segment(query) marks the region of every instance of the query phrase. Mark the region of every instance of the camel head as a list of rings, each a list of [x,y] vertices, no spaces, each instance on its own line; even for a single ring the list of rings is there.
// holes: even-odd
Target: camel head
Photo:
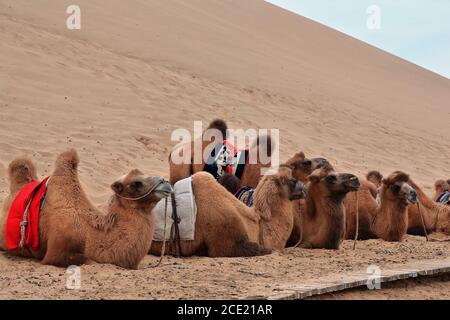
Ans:
[[[304,152],[300,152],[296,154],[285,163],[292,169],[292,174],[294,178],[303,182],[306,183],[310,174],[315,170],[320,168],[326,165],[330,165],[328,161],[323,158],[318,158],[310,159],[306,158]]]
[[[292,170],[288,167],[284,166],[279,168],[276,173],[264,176],[259,183],[254,194],[254,206],[264,220],[270,220],[273,212],[277,213],[281,203],[285,201],[292,201],[304,198],[306,198],[307,192],[306,188],[302,182],[295,179],[292,175]],[[272,210],[273,207],[276,210]]]
[[[278,174],[274,176],[278,178],[278,182],[282,187],[283,191],[289,200],[297,200],[306,198],[307,190],[304,184],[293,176],[293,170],[285,166],[279,167]]]
[[[409,175],[400,171],[396,171],[383,180],[382,190],[382,194],[388,199],[393,201],[397,201],[403,205],[414,204],[418,203],[418,196],[416,191],[411,186],[408,182],[409,182]]]
[[[169,182],[165,181],[163,178],[155,176],[146,176],[140,170],[135,169],[112,184],[111,187],[119,201],[125,206],[129,206],[134,208],[151,209],[162,199],[167,198],[173,190]]]
[[[327,164],[322,167],[313,171],[313,172],[308,178],[310,182],[310,189],[318,190],[320,194],[324,197],[334,199],[343,199],[346,194],[350,192],[359,190],[360,186],[359,179],[355,175],[346,173],[336,173],[331,165]]]

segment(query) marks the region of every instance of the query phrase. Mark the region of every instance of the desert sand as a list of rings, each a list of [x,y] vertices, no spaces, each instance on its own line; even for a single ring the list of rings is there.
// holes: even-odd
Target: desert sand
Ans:
[[[82,22],[81,30],[67,30],[65,9],[73,2],[56,0],[0,0],[0,202],[7,192],[6,166],[14,157],[28,155],[37,163],[41,178],[49,174],[56,154],[68,148],[77,148],[82,160],[80,169],[82,182],[93,200],[100,203],[106,200],[110,193],[109,185],[118,177],[133,168],[139,168],[146,173],[168,177],[167,155],[174,143],[170,141],[170,133],[177,128],[193,129],[193,120],[209,121],[217,117],[225,118],[233,128],[280,128],[281,161],[303,149],[309,156],[325,156],[340,170],[361,175],[374,168],[386,174],[399,169],[408,173],[431,194],[433,182],[439,178],[450,178],[450,141],[446,138],[450,116],[450,80],[319,24],[259,0],[119,1],[79,0]],[[421,257],[448,256],[449,242],[415,247],[413,243],[391,244],[376,241],[363,244],[357,254],[345,249],[335,252],[292,249],[266,257],[247,259],[220,259],[194,258],[182,260],[168,259],[169,266],[141,271],[125,271],[109,266],[89,265],[82,268],[88,280],[84,292],[67,292],[61,284],[65,270],[41,266],[35,262],[0,255],[0,298],[194,298],[255,296],[274,289],[266,286],[277,280],[288,280],[345,269],[344,262],[353,270],[375,259],[381,263],[400,262]],[[383,248],[409,248],[394,256],[376,254]],[[319,259],[317,265],[328,267],[302,270],[303,263],[313,258]],[[175,289],[167,290],[164,280],[168,274],[179,276],[168,281]],[[298,266],[298,273],[288,274],[292,266]],[[359,255],[367,254],[369,258],[360,261]],[[148,256],[143,265],[156,259]],[[261,276],[248,274],[252,271],[267,275]],[[287,269],[280,272],[279,263]],[[29,272],[26,278],[17,275]]]

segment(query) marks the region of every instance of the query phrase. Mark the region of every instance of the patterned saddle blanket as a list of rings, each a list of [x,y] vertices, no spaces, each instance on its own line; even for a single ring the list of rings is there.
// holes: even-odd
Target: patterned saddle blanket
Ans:
[[[248,150],[237,151],[232,144],[227,141],[222,142],[224,143],[218,143],[213,149],[205,165],[203,170],[212,174],[217,180],[226,173],[234,175],[240,179],[243,175],[248,155]]]

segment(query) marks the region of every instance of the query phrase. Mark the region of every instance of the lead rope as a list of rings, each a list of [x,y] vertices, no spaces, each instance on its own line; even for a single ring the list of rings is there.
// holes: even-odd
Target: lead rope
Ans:
[[[181,258],[181,241],[179,228],[179,224],[181,221],[177,213],[177,207],[176,198],[174,193],[171,194],[172,204],[172,217],[173,223],[171,228],[170,237],[170,242],[173,246],[173,248],[171,247],[172,251],[172,255],[173,255],[177,258]]]
[[[353,246],[353,250],[357,249],[356,248],[357,240],[359,236],[359,194],[357,190],[355,194],[356,204],[356,225],[355,236]]]
[[[300,231],[300,236],[298,241],[295,245],[294,248],[298,247],[302,243],[303,237],[303,223],[301,223],[302,228],[301,226]],[[299,208],[300,206],[300,201],[299,203]]]
[[[417,207],[419,212],[420,218],[421,216],[421,221],[424,232],[425,233],[426,241],[429,241],[428,233],[427,232],[425,223],[423,215],[420,209],[420,202],[417,202]]]
[[[168,201],[166,197],[165,200],[165,204],[164,223],[164,230],[163,243],[159,260],[154,266],[150,266],[147,268],[156,268],[160,266],[163,260],[164,254],[165,256],[166,238],[166,233],[167,217]]]

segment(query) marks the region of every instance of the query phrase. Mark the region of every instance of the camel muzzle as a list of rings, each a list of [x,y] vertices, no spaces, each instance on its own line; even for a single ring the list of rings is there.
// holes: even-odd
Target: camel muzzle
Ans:
[[[165,198],[169,196],[173,191],[173,189],[170,183],[164,180],[165,181],[160,182],[158,186],[155,188],[154,192],[161,194],[162,197]]]
[[[412,204],[417,204],[418,202],[418,196],[416,191],[415,190],[411,190],[407,195],[407,201],[411,203]]]
[[[352,191],[358,191],[360,188],[360,182],[358,178],[355,176],[350,174],[345,177],[346,179],[345,185]]]
[[[292,193],[290,197],[290,200],[294,200],[305,199],[307,195],[307,189],[304,184],[300,181],[297,181],[295,185],[294,191]]]

